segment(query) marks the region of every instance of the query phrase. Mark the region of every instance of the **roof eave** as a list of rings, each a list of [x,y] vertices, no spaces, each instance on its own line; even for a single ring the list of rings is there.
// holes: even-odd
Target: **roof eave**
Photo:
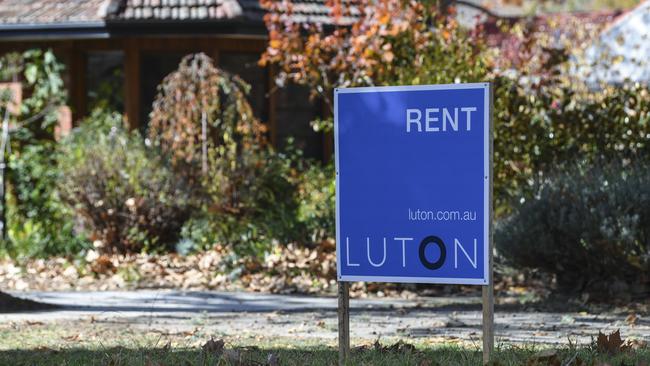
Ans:
[[[52,40],[83,39],[91,39],[108,38],[109,34],[106,28],[106,23],[103,21],[94,21],[92,22],[68,22],[44,23],[0,24],[0,41]]]
[[[32,23],[10,24],[0,24],[0,41],[31,41],[54,40],[90,39],[97,39],[117,37],[142,36],[153,36],[214,35],[261,39],[268,39],[268,33],[262,21],[237,18],[223,20],[133,20],[111,19],[105,21],[91,22]]]
[[[268,32],[263,22],[244,18],[233,18],[229,19],[197,19],[187,20],[171,19],[167,20],[149,19],[132,20],[114,19],[110,19],[106,21],[109,32],[112,36],[131,36],[135,30],[138,36],[165,35],[169,36],[182,35],[235,35],[250,38],[268,38]]]

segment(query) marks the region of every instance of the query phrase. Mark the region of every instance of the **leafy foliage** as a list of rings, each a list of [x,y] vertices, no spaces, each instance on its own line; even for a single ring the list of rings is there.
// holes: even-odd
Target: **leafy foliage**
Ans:
[[[269,12],[265,17],[270,39],[268,48],[260,60],[261,65],[275,64],[280,68],[279,78],[280,82],[290,81],[309,86],[313,96],[322,98],[332,111],[333,105],[332,100],[334,88],[379,85],[401,85],[483,81],[487,74],[486,61],[482,54],[483,41],[473,33],[469,33],[462,29],[454,19],[437,15],[436,6],[413,1],[363,0],[351,4],[341,1],[328,1],[335,23],[333,31],[326,31],[319,25],[305,25],[294,21],[288,16],[292,11],[291,1],[261,1]],[[349,15],[353,8],[360,12],[358,19],[351,24]]]
[[[22,127],[15,132],[17,142],[27,143],[31,139],[53,140],[54,128],[58,120],[58,108],[64,105],[67,97],[61,76],[64,67],[55,57],[51,50],[31,49],[18,56],[18,67],[24,79],[23,94],[30,96],[22,100],[19,121]],[[16,55],[7,55],[9,59],[15,59]]]
[[[120,115],[96,111],[73,132],[63,144],[59,156],[62,173],[59,183],[62,199],[79,214],[93,239],[100,240],[95,244],[102,252],[135,252],[145,249],[153,250],[170,249],[178,237],[182,225],[189,215],[189,193],[182,179],[174,176],[161,157],[146,148],[140,135],[124,129]]]
[[[17,256],[44,256],[54,254],[72,254],[85,246],[85,242],[74,233],[72,215],[61,202],[56,187],[56,181],[59,173],[55,159],[56,144],[54,140],[54,131],[58,118],[59,108],[65,104],[66,95],[61,77],[63,66],[57,61],[52,52],[33,49],[20,54],[10,54],[3,56],[0,60],[2,67],[2,79],[10,81],[22,81],[23,95],[28,96],[21,101],[19,112],[11,117],[11,127],[8,131],[7,138],[10,143],[10,149],[8,154],[7,197],[6,217],[8,222],[9,243],[7,248],[10,254]],[[3,109],[8,106],[13,97],[8,95],[3,102]]]
[[[639,86],[608,87],[595,92],[580,92],[570,85],[545,84],[527,85],[517,85],[506,80],[507,83],[497,83],[495,145],[494,149],[496,206],[500,215],[507,214],[513,201],[530,198],[534,193],[534,182],[543,178],[546,172],[556,173],[563,163],[579,158],[586,161],[599,162],[606,160],[627,161],[636,155],[640,159],[650,153],[650,94],[647,88]]]
[[[351,3],[334,1],[328,3],[336,23],[332,29],[306,25],[293,21],[291,1],[263,2],[270,11],[265,20],[270,33],[270,43],[261,60],[262,65],[274,64],[280,68],[279,82],[291,81],[309,86],[313,96],[323,98],[330,107],[334,88],[376,85],[404,85],[483,81],[492,81],[495,89],[495,205],[498,216],[508,215],[512,202],[531,195],[533,180],[560,162],[580,156],[590,159],[605,157],[620,159],[646,150],[650,129],[648,122],[650,106],[648,88],[636,85],[621,87],[604,86],[599,90],[591,90],[582,82],[572,77],[569,52],[579,55],[576,46],[583,47],[598,29],[570,16],[550,17],[546,20],[511,25],[500,41],[498,50],[490,48],[480,28],[470,31],[462,30],[453,18],[439,14],[435,5],[417,2],[383,0]],[[567,30],[559,37],[544,30],[556,28]],[[349,17],[353,9],[360,11],[358,18]],[[330,119],[328,127],[318,123],[319,129],[332,128]]]
[[[536,196],[524,202],[515,209],[514,214],[497,226],[496,240],[500,254],[511,264],[517,267],[537,268],[556,275],[560,290],[603,291],[617,291],[630,294],[641,291],[650,284],[650,187],[647,183],[650,178],[650,167],[641,162],[624,166],[618,162],[592,166],[579,164],[569,165],[559,173],[536,181]]]
[[[438,13],[433,3],[379,0],[354,2],[328,1],[334,23],[332,27],[305,25],[294,20],[291,1],[263,1],[269,12],[265,19],[270,33],[269,45],[260,62],[279,67],[279,84],[290,81],[309,86],[313,96],[323,99],[330,108],[334,88],[379,85],[404,85],[480,81],[492,81],[494,88],[494,185],[496,214],[503,222],[499,230],[499,252],[517,268],[539,268],[556,275],[562,288],[595,288],[607,276],[625,287],[648,279],[648,238],[643,221],[647,204],[643,202],[648,169],[643,163],[650,155],[650,92],[645,85],[587,85],[584,72],[589,65],[580,64],[584,48],[599,29],[567,14],[513,25],[495,41],[481,38],[481,28],[466,32],[454,20]],[[319,120],[318,129],[331,129],[331,119],[328,126]],[[566,163],[577,159],[582,162],[577,166]],[[563,29],[556,33],[547,29]]]
[[[13,178],[12,182],[14,196],[10,194],[8,203],[9,237],[11,241],[10,253],[15,256],[39,257],[53,255],[71,255],[88,246],[87,241],[76,233],[74,225],[74,212],[63,203],[56,188],[59,177],[59,172],[54,149],[50,144],[45,142],[39,145],[29,145],[23,148],[21,153],[12,155],[9,164]]]
[[[297,177],[297,197],[299,205],[297,215],[297,221],[303,225],[306,232],[306,239],[314,243],[318,243],[326,239],[335,238],[335,171],[333,163],[322,165],[312,161]]]
[[[198,177],[205,177],[209,168],[221,170],[228,175],[235,174],[242,168],[241,155],[249,150],[255,150],[261,147],[264,128],[255,118],[246,97],[249,87],[239,77],[231,75],[215,67],[212,60],[204,54],[187,55],[180,63],[178,70],[167,76],[159,87],[159,92],[154,102],[150,124],[149,135],[155,146],[159,146],[164,153],[170,156],[174,169],[198,186],[203,182],[193,182]],[[234,185],[224,185],[222,189],[224,198],[236,196]]]
[[[296,189],[290,179],[290,161],[282,155],[269,150],[263,150],[253,155],[249,149],[245,154],[246,170],[236,175],[225,175],[220,169],[210,170],[211,182],[205,188],[212,201],[218,203],[221,199],[221,182],[227,181],[238,187],[237,206],[231,206],[227,210],[213,204],[209,206],[206,213],[218,243],[231,244],[237,253],[243,255],[260,255],[270,250],[273,244],[290,242],[298,239],[301,230],[296,219],[297,204],[295,195]]]
[[[217,243],[232,244],[239,253],[260,254],[269,248],[273,240],[285,241],[290,240],[295,221],[296,205],[294,195],[295,190],[288,178],[289,162],[268,147],[263,135],[265,128],[253,115],[252,110],[246,98],[249,88],[242,80],[215,67],[211,59],[204,54],[188,55],[181,61],[178,70],[166,77],[159,89],[159,93],[154,104],[149,135],[155,146],[159,146],[164,153],[170,156],[175,173],[187,179],[191,186],[193,199],[199,213],[183,230],[187,235],[184,245],[190,247],[209,247]]]

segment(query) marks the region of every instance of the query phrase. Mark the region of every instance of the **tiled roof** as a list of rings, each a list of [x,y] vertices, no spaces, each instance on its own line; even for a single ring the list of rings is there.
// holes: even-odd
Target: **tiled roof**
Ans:
[[[91,22],[102,21],[106,13],[106,6],[110,0],[0,0],[0,24],[45,24],[58,23]]]
[[[335,20],[331,14],[331,8],[327,6],[325,0],[293,0],[291,9],[290,10],[290,16],[293,21],[301,23],[324,24],[332,24]],[[356,5],[358,1],[354,0],[347,0],[343,2],[346,4],[345,14],[344,14],[336,18],[336,22],[339,24],[350,24],[357,20],[360,12]],[[288,14],[287,9],[280,9],[286,15]]]
[[[243,19],[257,21],[262,21],[265,12],[260,5],[258,0],[123,0],[122,6],[109,18],[134,21],[141,20],[204,20]],[[330,8],[325,5],[326,0],[293,0],[290,15],[293,21],[308,23],[330,23],[334,20],[330,15]],[[337,20],[350,22],[355,18],[347,16]],[[351,16],[358,14],[358,10],[351,9]]]
[[[219,20],[240,18],[262,20],[263,12],[259,4],[258,0],[123,0],[122,5],[118,7],[117,11],[109,15],[109,19],[131,20],[135,21],[142,20],[185,20],[189,21],[194,20]]]
[[[109,22],[121,22],[126,23],[179,21],[191,23],[230,20],[261,24],[265,11],[260,5],[258,0],[0,0],[0,25],[29,25],[42,24],[46,26],[59,23]],[[327,0],[292,0],[292,9],[280,9],[280,14],[291,18],[292,22],[330,24],[335,21],[340,24],[351,24],[359,15],[359,11],[354,5],[359,0],[344,0],[345,4],[350,5],[344,15],[335,19],[330,15],[330,9],[326,4]],[[497,3],[501,0],[467,0],[474,3]]]
[[[164,21],[213,21],[234,20],[261,23],[265,12],[260,5],[258,0],[0,0],[0,24],[49,24],[79,22],[126,22],[130,23]],[[292,11],[284,13],[296,22],[332,24],[333,19],[330,15],[330,8],[325,5],[326,0],[293,0]],[[337,19],[337,21],[351,23],[359,11],[352,8],[349,15]]]

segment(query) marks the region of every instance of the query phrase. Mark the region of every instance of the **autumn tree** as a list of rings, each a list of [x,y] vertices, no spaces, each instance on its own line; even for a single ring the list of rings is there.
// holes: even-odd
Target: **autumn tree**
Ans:
[[[322,99],[332,113],[333,105],[333,89],[339,87],[424,84],[482,81],[489,70],[483,42],[478,36],[478,32],[463,30],[452,16],[439,14],[435,3],[400,0],[361,0],[353,2],[338,0],[327,1],[331,16],[329,24],[307,24],[300,22],[300,17],[294,17],[294,4],[289,0],[278,1],[262,0],[262,4],[268,11],[265,20],[269,33],[269,44],[260,61],[261,66],[275,65],[279,68],[278,82],[292,82],[310,87],[312,97]]]
[[[168,75],[161,84],[151,114],[149,137],[155,147],[159,148],[169,160],[176,175],[187,181],[192,189],[192,202],[207,220],[200,225],[208,226],[218,239],[213,240],[233,245],[236,250],[254,254],[263,253],[271,242],[270,238],[286,241],[296,232],[293,219],[296,208],[293,185],[288,180],[288,161],[272,151],[265,137],[265,127],[254,115],[247,96],[250,87],[237,76],[219,69],[209,57],[204,54],[187,55],[181,62],[177,70]]]
[[[239,202],[241,183],[249,179],[252,172],[251,167],[260,162],[253,162],[265,144],[264,134],[265,128],[255,117],[247,98],[249,86],[236,75],[232,75],[216,67],[211,59],[206,55],[201,53],[186,56],[181,62],[177,70],[168,75],[159,87],[151,115],[149,134],[151,140],[164,154],[170,158],[173,169],[199,191],[207,191],[218,209],[235,210]]]

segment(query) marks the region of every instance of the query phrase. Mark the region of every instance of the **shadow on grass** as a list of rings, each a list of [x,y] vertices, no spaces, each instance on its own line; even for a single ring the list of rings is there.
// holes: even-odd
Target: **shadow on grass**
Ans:
[[[266,365],[270,355],[278,359],[278,365],[336,365],[338,360],[337,349],[317,346],[302,347],[294,345],[283,347],[251,347],[229,348],[221,355],[204,353],[201,349],[179,348],[155,348],[133,349],[120,347],[97,349],[72,348],[57,350],[42,348],[31,350],[10,350],[0,351],[0,365],[20,366],[25,365],[67,365],[71,366],[92,365],[109,365],[113,366],[140,365],[144,366],[183,365]],[[388,351],[384,349],[375,349],[371,346],[361,350],[354,350],[347,365],[432,365],[481,365],[482,355],[478,350],[452,346],[438,346],[402,351]],[[601,365],[647,365],[650,360],[650,350],[646,349],[612,356],[598,354],[589,349],[564,349],[556,351],[555,355],[559,361],[580,360],[578,364]],[[494,354],[495,366],[526,365],[537,357],[539,350],[533,347],[512,347],[499,347]]]
[[[156,365],[265,365],[270,355],[277,358],[280,365],[336,365],[338,361],[338,352],[333,348],[324,347],[290,348],[267,348],[247,347],[231,349],[221,356],[207,354],[198,349],[130,349],[118,347],[98,350],[75,349],[55,350],[48,349],[0,351],[0,364],[16,366],[29,365],[67,365],[71,366],[92,365],[139,365],[145,366]],[[411,352],[384,352],[372,350],[354,351],[348,365],[421,365],[427,359],[430,365],[479,365],[481,356],[478,352],[461,349],[439,348],[440,349]]]
[[[336,312],[336,299],[307,296],[288,296],[264,294],[204,292],[160,291],[162,292],[110,292],[102,294],[96,302],[91,294],[88,298],[84,298],[85,294],[71,292],[57,293],[46,292],[34,294],[33,299],[45,303],[57,304],[58,308],[51,308],[55,310],[82,312],[105,313],[154,312],[160,314],[168,314],[194,312],[219,313],[238,312],[265,313],[270,312],[291,313]],[[398,315],[394,309],[401,308],[407,311],[414,310],[421,312],[481,311],[481,303],[478,297],[452,297],[423,299],[417,307],[412,302],[406,303],[392,299],[351,300],[352,313],[369,313]],[[565,297],[554,297],[535,301],[515,301],[511,303],[496,305],[496,312],[528,312],[537,311],[555,313],[577,312],[590,310],[586,306]],[[25,309],[31,311],[44,309],[15,307],[13,310],[21,312]]]

